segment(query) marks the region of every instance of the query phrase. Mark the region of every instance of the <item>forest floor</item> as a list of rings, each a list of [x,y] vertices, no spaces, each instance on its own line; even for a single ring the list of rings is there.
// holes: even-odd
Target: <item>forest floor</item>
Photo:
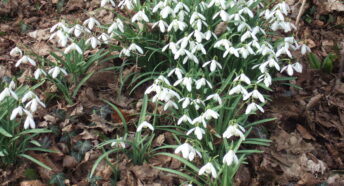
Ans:
[[[338,57],[333,62],[334,67],[332,73],[326,73],[321,70],[310,68],[308,58],[303,59],[304,72],[298,75],[296,80],[291,83],[303,88],[297,88],[278,83],[273,87],[276,91],[271,95],[272,100],[267,107],[265,114],[257,117],[262,118],[273,117],[277,119],[254,129],[253,135],[273,140],[269,147],[257,147],[265,153],[249,156],[248,164],[241,167],[235,179],[235,185],[344,185],[344,82],[340,70],[340,63],[344,63],[341,50],[344,46],[344,4],[330,4],[331,0],[307,0],[304,13],[294,37],[307,43],[319,58],[323,59],[331,53]],[[118,95],[118,74],[110,72],[96,74],[83,88],[74,105],[69,105],[57,99],[50,101],[46,108],[40,111],[38,127],[42,127],[55,125],[59,132],[40,137],[50,144],[50,148],[59,152],[51,154],[30,154],[34,157],[53,168],[51,172],[31,163],[23,161],[14,167],[0,168],[0,185],[46,185],[53,176],[62,175],[65,183],[69,185],[88,185],[87,176],[95,161],[102,151],[91,148],[100,142],[100,132],[110,137],[116,138],[115,130],[120,124],[120,118],[100,99],[106,99],[118,106],[125,115],[140,112],[136,104],[142,98],[144,87],[138,90],[131,96],[125,91]],[[42,0],[11,0],[7,3],[0,1],[0,78],[7,76],[15,76],[17,72],[14,66],[15,61],[10,58],[9,51],[16,45],[29,47],[39,55],[48,57],[53,48],[47,41],[50,35],[49,28],[61,20],[73,20],[78,23],[88,18],[92,11],[99,7],[99,0],[84,1],[80,0],[54,0],[50,1]],[[113,163],[118,162],[121,173],[118,185],[174,185],[178,183],[179,178],[153,169],[151,165],[168,167],[176,169],[181,166],[180,162],[172,158],[161,157],[157,156],[142,166],[134,166],[123,154],[109,159]],[[97,169],[97,176],[104,178],[96,182],[100,185],[111,185],[112,172],[111,167],[102,162]],[[104,24],[111,23],[115,15],[106,11],[95,12],[94,16]],[[79,160],[73,156],[74,148],[80,141],[89,146],[87,150]],[[288,0],[292,10],[291,19],[296,20],[301,1]],[[157,136],[154,143],[157,147],[166,141],[172,140],[168,133],[164,133]],[[56,88],[47,86],[39,90],[46,94],[56,92]],[[128,74],[139,69],[132,67],[125,70]],[[121,61],[114,60],[109,66],[119,65]],[[22,83],[26,81],[25,77],[19,77],[18,81]],[[32,73],[32,69],[25,69],[24,74]],[[130,117],[126,119],[137,120]]]

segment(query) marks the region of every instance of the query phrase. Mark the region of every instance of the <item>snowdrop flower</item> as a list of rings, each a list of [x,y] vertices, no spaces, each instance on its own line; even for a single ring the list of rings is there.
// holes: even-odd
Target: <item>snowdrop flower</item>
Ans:
[[[301,64],[297,62],[298,63],[293,64],[289,64],[281,69],[281,73],[282,72],[286,70],[288,75],[291,76],[293,75],[294,71],[295,69],[295,71],[300,73],[301,71],[302,73],[302,66]]]
[[[241,74],[234,79],[233,81],[236,82],[237,81],[244,82],[249,85],[251,84],[251,83],[250,79],[243,73]]]
[[[192,121],[190,117],[184,114],[183,116],[179,118],[177,124],[179,125],[184,122],[185,123],[186,122],[190,122],[188,123],[192,124]]]
[[[199,79],[195,82],[196,86],[196,88],[197,90],[201,88],[203,86],[208,85],[210,89],[211,88],[212,90],[212,86],[210,82],[204,78],[202,77],[203,78]]]
[[[136,3],[136,1],[130,0],[123,0],[119,3],[118,8],[119,6],[122,10],[125,6],[128,10],[130,10],[134,9],[134,3]]]
[[[155,13],[160,9],[164,8],[165,7],[165,3],[161,1],[158,2],[160,3],[158,3],[153,7],[152,12]]]
[[[217,38],[217,37],[215,33],[210,30],[209,30],[204,33],[205,37],[205,38],[207,41],[211,39],[212,35],[216,40]]]
[[[164,19],[166,19],[170,14],[174,14],[174,12],[172,8],[168,6],[165,6],[160,12],[160,16]]]
[[[67,54],[71,52],[72,51],[76,50],[79,54],[83,54],[83,51],[82,50],[77,44],[73,43],[71,44],[64,50],[64,54]]]
[[[212,0],[208,5],[207,7],[210,8],[215,5],[216,6],[220,8],[225,9],[227,8],[226,4],[226,0]]]
[[[10,56],[15,57],[22,56],[22,52],[21,49],[20,49],[17,47],[13,48],[10,52]]]
[[[128,48],[129,51],[135,51],[141,54],[145,54],[144,53],[141,47],[140,47],[134,43],[132,43]]]
[[[16,88],[16,85],[14,81],[12,80],[9,85],[8,88],[12,90]]]
[[[181,99],[180,98],[179,102],[183,102],[182,105],[183,110],[184,109],[190,105],[191,101],[192,100],[188,97],[186,97]]]
[[[98,45],[101,45],[101,43],[97,38],[93,37],[90,38],[86,40],[86,44],[91,44],[91,46],[94,50]]]
[[[201,51],[205,56],[207,53],[206,51],[203,44],[202,43],[194,42],[190,42],[190,47],[192,51],[192,54],[194,54],[198,51]]]
[[[256,34],[254,34],[250,31],[246,31],[241,37],[241,42],[244,42],[246,39],[251,38],[257,41],[259,39],[254,35]]]
[[[95,18],[91,17],[90,18],[84,21],[83,24],[83,25],[87,25],[87,26],[91,31],[93,29],[96,24],[99,28],[100,25],[99,20],[98,22]],[[105,0],[101,1],[103,2]],[[109,0],[111,1],[113,0]]]
[[[123,34],[124,32],[124,27],[123,22],[119,19],[117,18],[115,22],[108,28],[108,34],[112,33],[114,30],[120,30]]]
[[[29,115],[27,115],[27,116],[24,123],[24,129],[28,129],[29,127],[33,129],[35,128],[35,123],[31,114]]]
[[[145,121],[144,121],[138,126],[137,131],[138,132],[142,131],[142,128],[148,128],[152,131],[154,131],[154,127],[149,123]]]
[[[201,140],[203,136],[204,133],[205,135],[205,133],[204,129],[203,129],[199,127],[196,127],[191,129],[185,134],[190,135],[193,131],[196,136],[198,140]]]
[[[197,30],[195,30],[189,35],[193,35],[195,38],[197,42],[201,43],[204,38],[205,40],[205,36],[201,31]]]
[[[157,22],[153,24],[152,28],[156,28],[154,27],[159,26],[160,31],[163,33],[168,29],[168,25],[165,21],[161,20],[157,21]]]
[[[193,148],[190,144],[186,143],[183,144],[179,146],[175,149],[175,153],[177,154],[181,152],[183,157],[183,158],[188,159],[191,161],[193,161],[196,155],[199,155],[197,156],[202,157],[201,153]]]
[[[207,174],[211,174],[213,178],[216,178],[217,177],[217,173],[215,167],[209,162],[202,167],[201,168],[198,173],[200,175]]]
[[[245,95],[244,94],[243,100],[247,100],[248,98],[252,97],[256,99],[258,99],[263,103],[265,103],[265,99],[263,95],[257,90],[256,89],[251,92]]]
[[[53,77],[51,78],[56,78],[60,73],[61,72],[66,75],[67,75],[67,73],[64,69],[57,66],[53,68],[48,71],[48,75],[49,74]]]
[[[201,14],[197,12],[193,12],[193,13],[190,18],[190,23],[191,25],[198,19],[202,19],[200,20],[206,21],[206,18]]]
[[[176,43],[172,42],[169,43],[162,48],[162,52],[166,51],[167,47],[168,48],[171,50],[173,54],[177,53],[178,49],[177,51],[177,47]]]
[[[278,4],[273,8],[274,11],[279,9],[284,15],[288,15],[288,13],[290,10],[290,9],[289,5],[285,2],[282,2]]]
[[[219,116],[218,112],[215,111],[211,109],[208,109],[201,115],[207,120],[213,119],[211,118],[218,119],[219,117]]]
[[[85,28],[82,26],[78,24],[74,26],[68,31],[68,33],[72,33],[77,37],[78,37],[84,32],[89,32],[87,33],[91,32],[86,28]]]
[[[253,102],[249,104],[246,109],[245,114],[250,114],[248,113],[254,112],[259,109],[260,111],[264,113],[264,109],[259,105]]]
[[[301,73],[303,68],[301,64],[298,62],[297,62],[293,64],[293,68],[296,72]]]
[[[301,46],[301,54],[304,55],[307,53],[310,53],[311,51],[311,50],[307,45],[303,44]]]
[[[45,104],[44,103],[40,101],[38,97],[36,97],[34,98],[25,105],[25,108],[30,108],[30,110],[32,113],[36,112],[38,105],[38,104],[42,106],[43,107],[45,107]]]
[[[168,77],[169,77],[173,74],[175,74],[176,75],[178,79],[182,79],[183,77],[183,71],[179,68],[175,68],[173,69],[168,73]]]
[[[165,104],[164,106],[164,110],[165,112],[168,108],[173,107],[176,109],[178,109],[178,108],[177,104],[173,101],[172,100],[168,100]]]
[[[187,12],[190,12],[190,10],[188,6],[182,2],[178,2],[175,6],[173,11],[175,12],[173,13],[178,13],[179,11],[184,10]]]
[[[36,72],[35,70],[34,75],[35,79],[37,79],[43,74],[45,76],[46,76],[46,72],[42,69],[38,68],[37,70],[36,68]]]
[[[234,87],[229,91],[229,95],[237,94],[241,93],[243,95],[247,95],[248,93],[246,89],[239,84],[240,85],[238,85]]]
[[[149,22],[149,20],[147,16],[144,11],[140,11],[138,12],[132,17],[132,21],[133,23],[136,22],[140,22],[144,21],[145,22]]]
[[[178,80],[172,85],[175,86],[176,86],[180,84],[180,83],[185,86],[188,91],[191,92],[192,88],[192,78],[188,77],[184,77],[184,78]]]
[[[49,40],[54,39],[52,38],[58,37],[58,43],[61,47],[65,47],[67,45],[68,41],[68,37],[65,33],[60,30],[58,30],[58,31],[52,34],[49,38]]]
[[[214,93],[216,94],[212,94],[208,96],[207,96],[206,100],[210,100],[213,99],[213,100],[218,102],[220,106],[221,104],[222,106],[222,100],[220,96],[218,95],[220,94]]]
[[[20,59],[19,59],[15,65],[15,67],[18,67],[21,63],[28,64],[28,63],[34,66],[36,66],[36,62],[32,59],[29,57],[25,55]]]
[[[115,141],[111,143],[111,147],[121,148],[125,149],[123,148],[126,148],[126,146],[124,142],[123,143],[123,138],[121,137],[119,138],[117,138],[116,141]]]
[[[116,6],[114,1],[112,0],[101,0],[101,2],[100,6],[103,7],[110,3],[114,8]]]
[[[10,96],[17,100],[18,100],[18,97],[14,91],[9,88],[6,87],[0,94],[0,102],[4,100],[6,97]]]
[[[276,31],[280,29],[282,29],[285,33],[289,32],[293,29],[297,30],[296,29],[296,26],[293,24],[288,22],[280,21],[275,21],[275,22],[271,24],[270,28],[274,31]]]
[[[131,56],[130,50],[126,49],[128,48],[123,48],[120,53],[119,56],[120,57],[126,56],[129,57]]]
[[[26,92],[28,93],[25,93],[21,100],[24,104],[27,100],[30,100],[37,97],[37,96],[34,92],[30,91]]]
[[[272,84],[272,79],[269,73],[265,72],[267,73],[265,73],[258,77],[258,81],[257,81],[258,83],[262,81],[263,81],[263,82],[267,88],[268,87]]]
[[[185,30],[185,27],[186,29],[188,25],[184,22],[176,19],[174,19],[170,24],[168,27],[168,29],[167,29],[169,33],[172,29],[175,31],[179,31],[177,30],[183,31]]]
[[[50,33],[54,32],[56,29],[62,29],[62,31],[67,32],[69,31],[69,28],[64,25],[64,23],[60,22],[58,23],[51,27],[53,28],[50,29]]]
[[[99,40],[103,41],[105,44],[109,44],[108,43],[110,39],[110,36],[108,34],[104,33],[102,33],[99,37],[98,35],[98,40]]]
[[[205,104],[203,103],[205,102],[199,99],[194,99],[193,101],[192,99],[191,105],[194,105],[196,110],[199,110],[201,104],[202,105],[204,106]]]
[[[229,150],[223,158],[223,163],[227,164],[229,166],[233,164],[234,162],[234,164],[238,164],[239,162],[239,161],[234,151],[233,150]]]
[[[242,14],[246,14],[250,17],[253,18],[254,16],[253,12],[247,7],[244,8],[238,11],[240,12],[237,12],[241,15]]]
[[[218,61],[214,60],[211,60],[206,62],[201,66],[204,67],[205,67],[210,64],[210,71],[213,72],[215,71],[217,67],[220,69],[222,69],[222,67],[220,63]]]
[[[224,47],[226,50],[230,50],[230,48],[232,45],[232,43],[228,40],[226,39],[222,39],[218,41],[214,44],[214,48],[219,48]]]
[[[19,106],[14,109],[13,110],[10,117],[10,120],[14,120],[18,115],[21,116],[23,115],[25,110],[22,106]]]
[[[233,124],[235,125],[230,125],[223,134],[223,138],[227,138],[228,139],[232,137],[233,136],[238,136],[242,139],[244,140],[245,138],[244,134],[242,133],[245,132],[245,129],[239,125],[237,124]]]
[[[204,115],[200,115],[202,116],[199,116],[193,119],[192,122],[193,125],[197,123],[201,123],[205,129],[207,125],[205,118],[204,119]],[[198,110],[197,108],[196,110]]]
[[[226,22],[230,20],[230,14],[224,10],[221,10],[215,14],[214,15],[212,19],[214,20],[215,19],[219,16],[221,17],[222,21]]]

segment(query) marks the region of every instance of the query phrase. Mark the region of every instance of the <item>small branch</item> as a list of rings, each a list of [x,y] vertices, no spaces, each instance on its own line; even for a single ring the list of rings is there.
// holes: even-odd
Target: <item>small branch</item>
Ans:
[[[306,0],[303,0],[303,1],[298,14],[295,25],[297,26],[303,13],[306,2]]]

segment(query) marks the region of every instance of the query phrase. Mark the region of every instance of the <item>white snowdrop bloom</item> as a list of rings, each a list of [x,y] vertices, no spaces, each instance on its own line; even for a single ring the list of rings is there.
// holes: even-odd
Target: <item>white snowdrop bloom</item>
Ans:
[[[158,3],[153,7],[152,12],[155,13],[160,9],[164,8],[165,7],[165,3],[163,1],[159,1],[159,3]]]
[[[122,21],[118,18],[117,18],[114,23],[112,23],[108,29],[108,34],[112,33],[114,30],[118,30],[122,32],[123,34],[124,32],[124,25]]]
[[[244,7],[246,8],[242,8],[241,11],[240,9],[238,13],[241,15],[243,14],[247,14],[249,17],[253,18],[254,16],[253,12],[247,7]]]
[[[178,119],[177,124],[179,125],[184,122],[185,124],[185,122],[189,122],[189,124],[192,124],[192,121],[190,117],[184,114],[183,116]]]
[[[229,91],[229,95],[238,94],[240,93],[245,96],[246,95],[248,94],[247,90],[239,84],[240,85],[238,85],[234,87]]]
[[[142,131],[142,128],[148,128],[152,131],[154,131],[154,127],[149,123],[145,121],[144,121],[138,126],[137,131],[138,132]]]
[[[24,123],[24,129],[28,129],[29,128],[34,129],[36,127],[35,123],[33,119],[33,116],[31,115],[27,115],[27,116]]]
[[[288,75],[291,76],[294,74],[293,65],[292,64],[288,64],[288,65],[283,67],[281,70],[281,72],[285,71],[286,70]]]
[[[179,31],[177,30],[184,31],[187,27],[188,26],[185,22],[175,19],[170,23],[171,24],[167,27],[169,28],[167,29],[169,33],[172,29],[175,31]]]
[[[76,51],[80,54],[83,54],[83,51],[82,50],[77,44],[73,43],[71,44],[64,50],[64,54],[67,54],[71,52],[72,51]]]
[[[212,94],[208,96],[207,96],[206,100],[211,100],[211,99],[218,102],[220,106],[221,104],[222,106],[222,100],[220,96],[218,95],[220,94],[214,93],[216,94]]]
[[[83,24],[83,25],[87,25],[88,29],[92,30],[93,29],[95,25],[99,27],[101,25],[100,22],[95,19],[96,18],[91,17],[90,18],[84,21]]]
[[[276,5],[275,6],[273,9],[273,11],[280,10],[284,15],[288,15],[288,13],[290,10],[290,9],[289,5],[285,2],[280,2],[282,3],[279,3]]]
[[[116,141],[115,141],[111,143],[111,147],[120,148],[124,148],[122,149],[126,148],[126,144],[123,142],[123,138],[121,137],[117,138],[119,137],[117,137]]]
[[[173,9],[169,6],[165,6],[160,12],[160,16],[164,19],[166,19],[170,14],[173,15],[174,15],[174,13]]]
[[[252,29],[250,25],[245,22],[241,22],[237,28],[238,33],[239,32],[246,31],[251,31]]]
[[[96,37],[92,37],[86,40],[86,44],[90,44],[93,49],[94,49],[99,45],[101,45],[101,43]]]
[[[269,57],[268,61],[267,62],[270,68],[271,67],[275,67],[275,69],[279,71],[280,69],[280,67],[276,60],[272,57]]]
[[[173,101],[172,100],[168,100],[165,104],[164,107],[164,111],[165,111],[169,108],[174,107],[172,108],[178,109],[178,105]]]
[[[14,81],[12,79],[8,87],[8,88],[12,90],[16,88],[16,85]]]
[[[191,42],[190,45],[191,53],[194,54],[198,51],[201,51],[205,56],[207,53],[206,51],[203,44],[201,43],[195,42]]]
[[[216,6],[220,8],[225,9],[227,8],[226,4],[226,0],[212,0],[208,5],[207,7],[210,8],[215,5]]]
[[[202,157],[201,153],[195,149],[189,144],[187,143],[185,143],[179,146],[175,149],[175,153],[177,154],[181,152],[183,157],[183,158],[188,159],[190,160],[188,161],[193,161],[196,155],[199,155],[197,156]]]
[[[18,115],[21,116],[24,114],[24,110],[26,110],[21,106],[19,106],[14,109],[13,110],[10,117],[10,120],[14,120]]]
[[[212,35],[214,39],[218,39],[215,33],[210,30],[209,30],[204,33],[205,37],[205,38],[207,41],[211,39]]]
[[[110,3],[114,8],[116,6],[114,1],[112,0],[101,0],[101,2],[100,6],[103,7]]]
[[[25,64],[29,64],[28,63],[32,65],[32,66],[36,66],[36,62],[32,59],[29,57],[25,55],[23,57],[16,62],[15,67],[19,67],[18,66],[23,63]]]
[[[65,32],[68,32],[69,30],[70,29],[66,26],[65,25],[64,23],[60,22],[51,27],[50,32],[51,33],[55,31],[56,29],[60,29]]]
[[[10,96],[17,100],[18,100],[18,97],[14,91],[9,88],[6,87],[0,94],[0,102],[4,100],[6,97]]]
[[[178,80],[172,85],[175,86],[176,86],[180,84],[184,85],[189,92],[191,92],[192,88],[192,78],[188,77],[184,77],[184,78]]]
[[[123,48],[120,53],[119,56],[120,57],[126,56],[129,57],[131,56],[130,50],[126,49],[128,48]]]
[[[161,20],[157,21],[157,22],[153,24],[152,28],[156,28],[154,27],[159,26],[160,31],[163,33],[168,29],[168,25],[165,21]]]
[[[22,56],[22,50],[17,47],[16,47],[12,49],[11,48],[10,55],[10,56],[15,57]]]
[[[45,107],[45,104],[44,103],[40,101],[38,97],[36,97],[32,99],[25,105],[26,110],[28,108],[30,108],[30,110],[32,113],[36,112],[38,105],[42,105],[40,106]]]
[[[61,47],[65,47],[67,45],[68,41],[68,37],[63,31],[59,30],[58,31],[52,34],[49,38],[49,40],[51,40],[56,37],[58,38],[58,43]]]
[[[202,0],[199,4],[200,9],[201,11],[205,11],[208,7],[208,3],[207,3],[203,1]]]
[[[245,129],[241,126],[237,124],[233,124],[235,125],[230,125],[223,134],[223,138],[227,138],[228,139],[232,137],[233,136],[237,136],[241,138],[243,141],[245,138],[245,137],[243,133],[244,131],[245,133]]]
[[[285,19],[283,13],[279,10],[275,10],[274,13],[275,18],[280,21],[284,21]]]
[[[176,44],[177,43],[171,42],[169,43],[162,48],[162,52],[166,51],[167,47],[168,48],[172,51],[173,54],[177,53],[178,49],[176,48],[178,48]]]
[[[176,75],[178,79],[182,79],[183,78],[183,74],[184,74],[183,70],[182,70],[179,68],[175,68],[173,69],[168,73],[168,77],[172,76],[172,74],[175,74]]]
[[[128,48],[128,50],[137,52],[141,54],[145,54],[144,53],[141,47],[134,43],[132,43]]]
[[[222,39],[218,41],[214,44],[214,48],[219,48],[224,47],[226,50],[230,50],[230,48],[232,45],[232,43],[228,40],[226,39]]]
[[[265,35],[266,35],[266,34],[265,30],[258,26],[254,27],[252,30],[252,34],[257,35],[255,34],[261,33]]]
[[[276,31],[280,29],[284,31],[286,33],[287,33],[294,29],[295,30],[297,29],[295,25],[289,22],[279,21],[275,21],[275,22],[271,24],[270,28],[274,31]]]
[[[119,3],[118,8],[119,6],[122,10],[125,6],[128,10],[130,10],[134,9],[134,4],[136,4],[136,1],[134,0],[123,0]]]
[[[237,81],[241,82],[245,82],[246,84],[250,85],[251,83],[250,79],[243,73],[240,74],[240,75],[236,77],[233,81],[236,82]]]
[[[105,43],[106,44],[108,44],[110,39],[110,36],[108,34],[104,33],[102,33],[99,37],[98,35],[98,40],[99,40]]]
[[[206,18],[202,14],[197,12],[193,12],[190,18],[190,23],[191,25],[198,19],[202,19],[200,20],[206,21]]]
[[[208,85],[211,90],[212,88],[212,86],[210,82],[203,77],[200,79],[199,79],[195,82],[196,86],[196,88],[197,90],[206,85]]]
[[[25,93],[21,100],[23,103],[24,103],[29,100],[36,98],[37,96],[34,92],[30,91],[29,91]]]
[[[82,26],[78,24],[77,24],[71,28],[68,32],[69,34],[72,33],[76,36],[74,37],[79,37],[81,34],[85,32],[90,33],[90,31],[86,28],[85,28]]]
[[[204,38],[205,40],[205,36],[201,31],[197,30],[194,30],[191,34],[194,36],[197,42],[201,43]]]
[[[220,16],[221,20],[225,22],[228,22],[230,19],[230,15],[227,11],[223,10],[221,10],[215,14],[214,15],[212,18],[213,20],[215,19],[219,16]]]
[[[237,13],[238,14],[232,14],[229,16],[229,20],[227,21],[231,21],[233,20],[236,22],[233,24],[237,26],[240,22],[246,22],[246,20],[242,15]]]
[[[265,99],[263,95],[256,89],[251,92],[245,95],[244,94],[243,100],[246,100],[250,98],[251,97],[257,99],[263,103],[265,103]]]
[[[179,21],[184,21],[185,20],[185,16],[189,15],[189,13],[187,11],[181,10],[177,13],[177,17]]]
[[[241,37],[241,42],[243,42],[249,38],[251,38],[257,41],[258,40],[256,36],[255,37],[255,33],[254,35],[251,31],[246,31]]]
[[[259,105],[253,102],[249,104],[246,109],[245,114],[250,114],[248,113],[255,112],[257,110],[259,110],[264,113],[264,109]]]
[[[273,17],[274,13],[274,11],[271,11],[268,9],[265,10],[260,13],[261,18],[262,17],[264,17],[264,19],[269,20]]]
[[[205,119],[207,120],[211,120],[212,118],[214,119],[218,119],[219,117],[219,116],[218,112],[215,111],[211,109],[208,109],[202,114]]]
[[[258,83],[262,81],[263,81],[263,82],[267,88],[268,87],[272,84],[272,79],[269,73],[268,74],[267,72],[263,74],[258,77],[258,81],[257,81]]]
[[[234,164],[238,164],[239,162],[239,161],[234,151],[233,150],[229,150],[225,155],[223,158],[223,163],[227,164],[229,166],[233,164],[234,162]]]
[[[194,133],[199,141],[200,140],[201,140],[203,136],[205,133],[204,129],[203,129],[199,127],[195,127],[191,129],[185,134],[187,135],[191,135],[189,134]]]
[[[228,54],[231,54],[239,58],[239,49],[233,48],[235,47],[231,47],[225,51],[223,55],[224,59]]]
[[[156,79],[158,82],[163,82],[169,86],[171,85],[168,79],[161,75]]]
[[[198,123],[201,123],[205,129],[207,125],[207,124],[205,119],[203,115],[201,115],[197,117],[192,120],[192,124],[194,125]]]
[[[174,58],[176,60],[180,58],[178,57],[185,56],[186,55],[186,51],[188,51],[184,48],[180,48],[180,49],[176,51]]]
[[[194,99],[191,103],[191,105],[194,105],[196,110],[199,110],[201,104],[202,105],[204,106],[205,104],[203,103],[205,102],[199,99]]]
[[[192,25],[195,29],[200,30],[202,30],[202,25],[205,25],[203,26],[208,27],[208,24],[204,21],[206,21],[206,18],[201,14],[197,12],[194,12],[191,16],[190,21],[190,25]]]
[[[179,102],[182,102],[182,108],[184,109],[190,105],[191,103],[191,99],[189,97],[185,97],[181,99],[180,98]]]
[[[187,12],[190,12],[190,10],[188,6],[182,2],[178,2],[175,6],[173,11],[175,12],[173,13],[178,13],[179,11],[184,10]]]
[[[240,55],[241,53],[242,58],[246,59],[250,54],[250,53],[246,48],[242,47],[240,48],[237,49],[237,50]]]
[[[136,22],[140,22],[144,21],[145,22],[149,22],[149,18],[147,16],[144,11],[139,11],[131,18],[133,19],[131,19],[133,23]]]
[[[217,173],[215,167],[209,162],[202,167],[200,169],[198,173],[200,175],[207,174],[211,174],[213,178],[216,178],[217,177]]]
[[[176,44],[180,46],[180,48],[185,49],[188,45],[189,44],[192,42],[190,40],[192,35],[189,34],[188,36],[184,37],[179,40],[178,40]]]
[[[302,65],[298,62],[297,62],[293,64],[293,68],[296,72],[301,73],[303,69]]]
[[[311,52],[311,50],[307,45],[303,44],[301,46],[301,54],[304,55]]]
[[[39,77],[43,74],[45,76],[46,76],[46,72],[42,69],[39,68],[35,70],[34,75],[35,79],[39,79]]]
[[[185,50],[186,55],[187,54],[183,60],[183,64],[184,64],[188,61],[190,60],[197,64],[199,64],[199,61],[197,57],[192,53],[187,50]],[[178,53],[177,51],[177,53],[176,56]]]
[[[67,75],[67,71],[66,73],[65,69],[61,68],[57,66],[53,68],[48,71],[48,75],[49,74],[53,77],[51,78],[56,78],[60,73],[61,72],[66,75]]]
[[[153,92],[161,92],[161,87],[158,85],[154,83],[155,84],[153,84],[150,86],[145,90],[145,94],[147,95]]]

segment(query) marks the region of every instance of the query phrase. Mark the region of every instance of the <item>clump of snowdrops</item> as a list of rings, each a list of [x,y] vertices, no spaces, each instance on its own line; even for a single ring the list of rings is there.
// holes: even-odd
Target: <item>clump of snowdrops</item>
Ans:
[[[92,17],[84,21],[83,25],[77,24],[70,28],[61,22],[55,25],[52,29],[53,33],[51,39],[55,38],[61,47],[66,47],[64,51],[65,55],[71,52],[75,55],[82,55],[83,51],[73,38],[86,37],[84,44],[96,49],[105,46],[107,50],[117,50],[124,62],[133,63],[143,68],[145,73],[135,78],[135,88],[149,81],[154,80],[144,93],[151,96],[151,101],[161,106],[172,119],[170,125],[140,119],[137,128],[139,135],[145,134],[141,130],[149,130],[148,134],[158,131],[168,131],[172,133],[180,144],[176,145],[166,145],[158,149],[173,148],[175,154],[162,152],[156,154],[174,157],[185,164],[183,172],[160,167],[159,169],[177,174],[185,178],[188,184],[231,185],[232,179],[240,165],[245,161],[246,156],[260,151],[243,149],[241,144],[267,145],[269,141],[265,139],[249,138],[249,133],[255,125],[272,120],[268,119],[250,122],[248,116],[264,111],[263,105],[268,101],[267,91],[272,91],[270,87],[277,72],[285,73],[291,77],[296,72],[302,72],[302,66],[297,61],[296,54],[304,54],[310,51],[306,45],[298,43],[289,33],[297,28],[286,19],[290,8],[284,1],[271,5],[259,0],[165,0],[161,1],[147,0],[143,4],[135,0],[121,0],[118,4],[112,0],[102,0],[100,8],[115,12],[117,8],[128,10],[129,17],[118,14],[113,23],[109,25],[102,25],[99,21]],[[124,148],[127,134],[123,134],[123,138],[115,139],[116,148]],[[52,78],[61,72],[66,73],[63,69],[57,66],[55,70],[51,70]],[[120,41],[120,46],[115,45],[116,41]],[[98,27],[97,31],[92,31],[94,27]]]

